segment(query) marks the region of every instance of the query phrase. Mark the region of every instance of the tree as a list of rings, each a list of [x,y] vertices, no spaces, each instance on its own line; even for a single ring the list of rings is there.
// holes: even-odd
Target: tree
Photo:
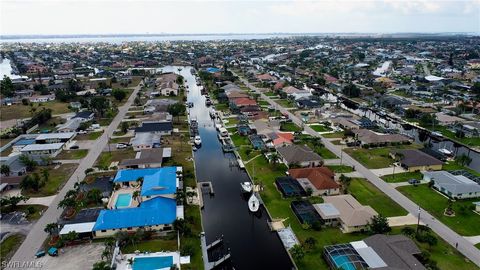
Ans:
[[[343,174],[341,174],[339,178],[342,188],[342,189],[344,193],[348,193],[348,189],[350,185],[351,181],[351,178],[346,176]]]
[[[306,247],[306,248],[310,250],[315,248],[317,241],[316,239],[312,237],[309,237],[305,239],[304,243]]]
[[[404,227],[403,229],[402,227],[401,233],[411,238],[415,236],[415,229],[414,229],[411,227]]]
[[[191,231],[191,228],[190,228],[188,223],[183,219],[177,219],[173,222],[173,226],[176,231],[182,236],[186,235],[190,235]]]
[[[77,239],[78,239],[78,233],[74,231],[71,231],[69,232],[65,235],[62,237],[65,241],[73,241]]]
[[[342,93],[347,96],[350,97],[359,97],[360,95],[360,89],[355,85],[351,83],[350,83],[342,89]]]
[[[388,223],[388,222],[387,218],[382,215],[377,215],[372,218],[368,225],[369,230],[371,234],[383,234],[391,231],[391,229]]]
[[[461,165],[463,166],[467,166],[472,162],[472,158],[466,155],[466,154],[462,154],[460,155],[456,157],[455,156],[455,161],[456,163]]]
[[[57,223],[50,223],[45,226],[44,231],[50,235],[50,236],[57,235],[59,230],[59,227]]]
[[[111,268],[107,262],[103,261],[99,261],[99,262],[94,263],[92,270],[111,270]],[[133,263],[133,258],[132,260],[132,265]]]
[[[20,162],[25,166],[27,171],[33,171],[38,164],[37,162],[28,156],[26,155],[21,155],[19,158]]]
[[[125,122],[121,122],[121,130],[123,133],[127,133],[127,132],[129,128],[129,123],[124,121]]]
[[[89,203],[96,203],[94,204],[101,202],[102,196],[102,194],[100,190],[96,188],[92,188],[94,189],[89,190],[87,194],[87,199]]]
[[[65,198],[59,202],[57,208],[72,208],[76,206],[76,202],[74,198],[72,197],[67,197]]]
[[[0,89],[1,89],[0,93],[5,96],[8,97],[13,97],[15,91],[14,86],[10,78],[5,75],[4,76],[0,83]]]
[[[300,245],[294,245],[289,251],[295,261],[302,261],[305,255],[305,253],[303,249]]]
[[[90,103],[89,105],[90,107],[98,116],[103,117],[108,109],[110,108],[110,103],[108,99],[102,96],[95,96],[90,99]]]
[[[121,89],[114,89],[112,92],[112,94],[117,101],[122,101],[127,95],[126,91],[125,91]]]
[[[38,192],[42,186],[43,187],[45,184],[44,180],[43,182],[42,180],[38,173],[33,173],[33,174],[25,176],[20,183],[20,188],[24,190],[32,190],[36,192]]]
[[[8,165],[4,164],[3,163],[0,167],[0,173],[4,175],[5,176],[9,176],[11,171],[10,172],[10,167]]]
[[[48,169],[45,168],[41,170],[41,175],[42,173],[43,180],[45,183],[48,182],[49,178],[49,174],[50,176]]]
[[[169,105],[167,110],[173,117],[177,117],[177,122],[178,120],[180,115],[182,115],[185,113],[186,109],[185,105],[180,103],[177,103]]]
[[[139,190],[135,190],[132,195],[132,198],[138,202],[140,203],[140,197],[141,199],[140,192]]]

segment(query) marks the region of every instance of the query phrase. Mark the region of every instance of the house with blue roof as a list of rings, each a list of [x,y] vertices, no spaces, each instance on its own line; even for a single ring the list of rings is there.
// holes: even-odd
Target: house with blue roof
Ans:
[[[139,169],[131,169],[118,171],[113,181],[115,183],[120,183],[124,186],[135,187],[139,185],[139,179],[143,179],[140,192],[143,201],[160,196],[167,198],[174,198],[180,183],[179,176],[179,172],[181,172],[181,167],[170,166],[170,167]]]
[[[183,206],[177,206],[176,200],[172,198],[156,197],[149,200],[142,202],[139,207],[107,210],[102,210],[99,215],[92,230],[96,238],[110,237],[119,231],[135,231],[140,228],[148,230],[171,230],[173,222],[178,218],[183,218]]]

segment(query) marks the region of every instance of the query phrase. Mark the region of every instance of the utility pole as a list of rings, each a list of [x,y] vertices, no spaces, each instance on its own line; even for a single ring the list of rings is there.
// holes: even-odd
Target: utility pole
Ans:
[[[420,217],[421,209],[419,205],[418,210],[417,224],[416,233],[418,234],[419,225],[420,221]]]

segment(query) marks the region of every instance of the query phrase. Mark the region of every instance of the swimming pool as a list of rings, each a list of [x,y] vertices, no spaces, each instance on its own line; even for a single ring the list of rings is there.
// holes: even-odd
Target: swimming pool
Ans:
[[[332,256],[332,258],[338,268],[344,270],[356,270],[356,268],[352,262],[350,260],[347,255],[339,255],[335,256]]]
[[[115,207],[118,208],[126,207],[130,206],[131,201],[132,197],[133,196],[129,193],[125,193],[123,194],[119,194],[115,203]]]
[[[159,256],[157,257],[136,257],[134,260],[133,267],[132,265],[133,270],[149,270],[166,268],[170,268],[173,264],[173,256]]]

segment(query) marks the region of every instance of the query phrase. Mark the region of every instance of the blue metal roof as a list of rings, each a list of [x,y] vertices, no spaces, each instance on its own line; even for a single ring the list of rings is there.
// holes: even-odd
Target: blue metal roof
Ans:
[[[157,195],[174,194],[177,188],[177,184],[176,167],[164,167],[154,174],[145,176],[141,190],[141,196],[150,196]]]
[[[147,169],[135,169],[119,170],[116,175],[113,181],[116,183],[119,182],[126,182],[135,181],[139,178],[144,178],[145,180],[145,176],[150,175],[152,175],[158,172],[158,171],[163,168],[151,168]]]
[[[36,142],[35,139],[22,139],[18,140],[18,141],[13,144],[15,145],[25,145],[34,144]]]
[[[140,206],[135,208],[129,208],[110,210],[102,210],[93,228],[93,231],[126,228],[132,227],[151,226],[166,224],[172,224],[176,219],[176,200],[162,197],[157,197],[152,199],[142,202]]]

